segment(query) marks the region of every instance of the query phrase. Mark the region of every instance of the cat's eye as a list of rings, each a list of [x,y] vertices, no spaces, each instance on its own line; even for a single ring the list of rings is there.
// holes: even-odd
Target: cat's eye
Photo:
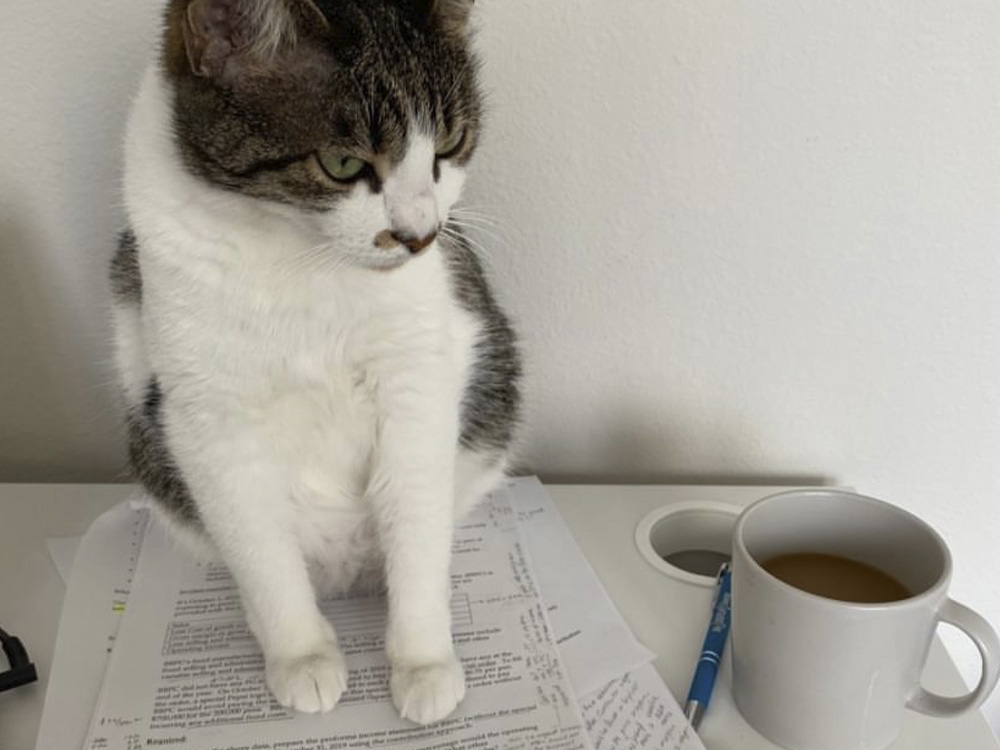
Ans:
[[[452,132],[440,146],[437,152],[437,158],[442,159],[446,159],[456,155],[461,149],[465,142],[467,132],[465,128],[459,128]]]
[[[340,152],[325,151],[318,154],[319,162],[328,175],[333,179],[340,182],[348,182],[357,178],[365,169],[367,163],[362,160]]]

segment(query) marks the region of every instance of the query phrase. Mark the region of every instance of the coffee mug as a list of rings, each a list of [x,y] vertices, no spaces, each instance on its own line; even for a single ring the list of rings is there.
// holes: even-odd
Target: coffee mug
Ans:
[[[955,716],[979,706],[994,687],[1000,674],[1000,641],[984,618],[946,596],[952,569],[950,553],[941,537],[931,527],[907,511],[875,499],[839,490],[801,490],[772,495],[746,508],[734,529],[732,640],[734,698],[747,722],[768,739],[790,750],[877,750],[890,744],[898,734],[907,708],[933,716]],[[943,697],[921,688],[920,677],[938,622],[957,626],[973,640],[982,658],[982,676],[974,690],[960,697]],[[892,577],[905,591],[889,600],[861,603],[811,593],[803,589],[821,590],[852,563],[859,572],[862,595],[877,578]],[[793,586],[765,569],[765,565],[797,585]],[[796,571],[797,560],[811,561]]]

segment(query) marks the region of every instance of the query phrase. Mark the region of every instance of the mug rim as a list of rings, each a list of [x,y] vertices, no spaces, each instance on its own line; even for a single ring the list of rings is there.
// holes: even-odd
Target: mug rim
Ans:
[[[737,519],[733,532],[734,561],[738,553],[748,561],[757,574],[762,576],[773,584],[777,584],[780,590],[806,597],[810,600],[823,605],[840,609],[846,608],[863,611],[883,611],[920,604],[945,594],[952,574],[952,555],[942,536],[928,523],[913,513],[897,505],[848,490],[816,488],[812,489],[788,490],[766,496],[747,506]],[[787,583],[766,570],[747,549],[743,536],[745,525],[756,510],[772,501],[794,495],[807,496],[838,496],[873,505],[904,515],[924,528],[936,542],[943,555],[943,570],[936,580],[922,591],[906,598],[887,602],[855,602],[835,599],[811,593]]]

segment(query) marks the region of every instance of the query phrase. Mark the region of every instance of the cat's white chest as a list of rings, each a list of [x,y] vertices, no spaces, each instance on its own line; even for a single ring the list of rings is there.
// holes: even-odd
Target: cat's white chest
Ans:
[[[160,290],[154,280],[144,312],[156,346],[153,368],[181,398],[195,399],[190,408],[236,415],[267,443],[258,451],[286,471],[305,525],[325,525],[311,515],[359,509],[377,441],[377,392],[384,387],[382,376],[408,366],[424,355],[445,356],[449,371],[444,376],[456,386],[449,398],[460,400],[477,331],[474,321],[450,299],[442,258],[434,251],[391,273],[350,272],[289,280],[276,279],[269,268],[228,267],[185,261],[182,272],[168,252],[148,262],[164,266],[150,277],[170,279]],[[214,257],[226,257],[222,249]]]

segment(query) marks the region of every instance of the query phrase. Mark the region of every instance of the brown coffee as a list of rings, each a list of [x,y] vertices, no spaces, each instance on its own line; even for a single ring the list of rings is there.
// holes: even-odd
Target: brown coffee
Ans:
[[[861,603],[880,603],[897,601],[910,597],[911,593],[897,579],[874,567],[845,557],[815,553],[794,553],[773,557],[761,563],[762,567],[775,577],[801,590],[831,599]]]

